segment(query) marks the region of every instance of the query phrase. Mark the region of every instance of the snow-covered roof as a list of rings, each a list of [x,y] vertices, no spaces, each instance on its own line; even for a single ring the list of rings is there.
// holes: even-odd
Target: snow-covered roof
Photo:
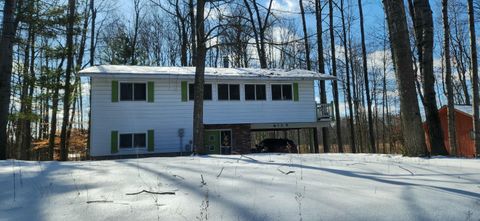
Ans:
[[[336,77],[307,70],[295,69],[290,71],[278,69],[239,68],[213,68],[207,67],[205,70],[205,79],[258,79],[281,80],[334,80]],[[195,67],[168,67],[146,66],[109,65],[101,65],[86,68],[80,71],[81,76],[97,77],[108,76],[135,77],[140,76],[153,76],[163,78],[193,78],[195,74]]]
[[[473,116],[473,110],[472,106],[468,105],[454,105],[454,108],[457,109],[457,110],[469,115]]]

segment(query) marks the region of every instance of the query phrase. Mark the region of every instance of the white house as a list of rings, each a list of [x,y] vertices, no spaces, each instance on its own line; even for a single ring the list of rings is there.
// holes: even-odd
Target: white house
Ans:
[[[81,76],[91,77],[91,143],[90,156],[98,157],[138,154],[174,154],[191,151],[193,120],[193,88],[195,67],[153,67],[110,65],[88,67],[80,72]],[[205,144],[209,153],[228,153],[232,152],[243,153],[249,152],[251,147],[250,132],[258,130],[275,130],[293,128],[309,128],[315,131],[320,127],[328,126],[330,122],[330,104],[319,105],[315,103],[314,80],[333,80],[332,76],[304,70],[294,70],[290,71],[243,68],[205,68],[204,120],[205,128]]]

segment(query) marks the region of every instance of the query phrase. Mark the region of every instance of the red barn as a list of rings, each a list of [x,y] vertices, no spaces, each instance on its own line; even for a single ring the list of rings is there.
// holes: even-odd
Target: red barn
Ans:
[[[455,125],[457,137],[458,150],[456,155],[464,157],[475,157],[476,152],[474,144],[473,135],[473,111],[472,106],[460,105],[455,105]],[[443,107],[439,109],[439,115],[443,132],[444,140],[446,146],[449,153],[451,152],[450,148],[448,136],[448,121],[447,114],[448,116],[447,106],[443,106]],[[429,136],[427,132],[429,130],[425,122],[424,127],[426,131],[426,141],[428,149],[430,149]]]

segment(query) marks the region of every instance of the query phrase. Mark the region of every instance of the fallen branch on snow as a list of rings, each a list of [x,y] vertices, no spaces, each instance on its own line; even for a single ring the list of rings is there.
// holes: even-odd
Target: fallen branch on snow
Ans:
[[[222,168],[218,175],[217,176],[218,179],[221,175],[224,169],[224,167],[222,167]]]
[[[204,180],[202,173],[201,176],[201,182],[202,186],[207,185],[207,184]]]
[[[243,155],[242,154],[238,160],[237,159],[237,164],[242,157],[243,157],[251,160],[257,162],[257,160],[253,158]]]
[[[399,165],[399,169],[400,168],[406,171],[408,171],[413,177],[415,174],[413,172]]]
[[[93,201],[89,201],[85,202],[88,204],[95,203],[113,203],[113,201],[107,200],[91,200]]]
[[[145,190],[143,190],[138,192],[132,193],[126,193],[126,195],[137,195],[143,193],[155,194],[160,195],[175,195],[175,192],[157,192]]]
[[[180,179],[184,180],[185,178],[179,175],[175,175],[175,173],[173,176]]]
[[[291,173],[295,173],[295,171],[291,171],[285,172],[283,171],[279,168],[277,168],[278,171],[285,175],[287,175]]]

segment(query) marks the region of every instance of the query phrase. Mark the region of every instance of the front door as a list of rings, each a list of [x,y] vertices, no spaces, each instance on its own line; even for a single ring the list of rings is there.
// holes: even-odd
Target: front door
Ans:
[[[207,154],[231,154],[232,144],[232,134],[231,130],[205,130],[205,135],[204,139],[205,149]]]
[[[216,130],[205,130],[204,144],[205,146],[206,153],[211,154],[220,154],[220,131]]]

